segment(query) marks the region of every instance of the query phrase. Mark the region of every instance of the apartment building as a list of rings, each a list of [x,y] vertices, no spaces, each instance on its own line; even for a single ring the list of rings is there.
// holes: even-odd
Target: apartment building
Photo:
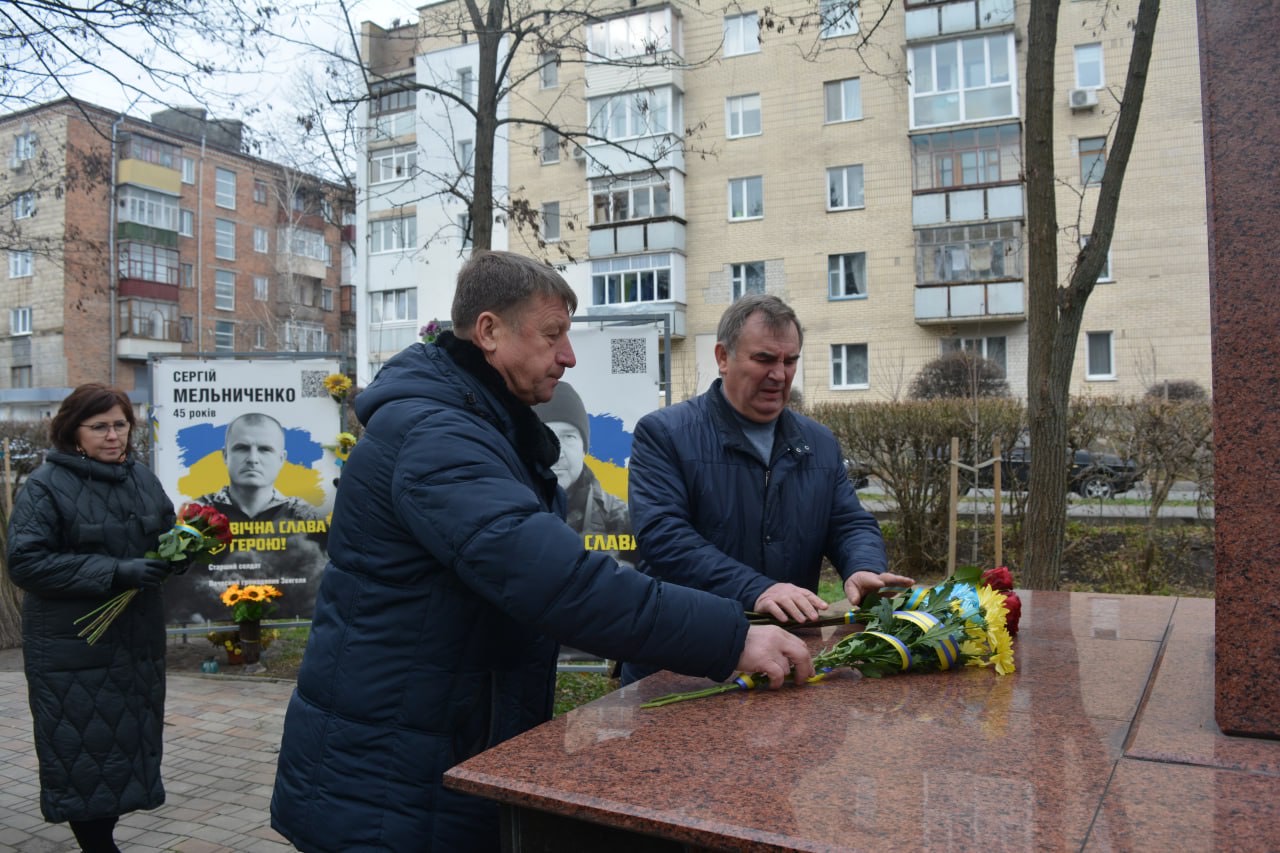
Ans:
[[[1003,366],[1014,394],[1027,388],[1027,258],[1022,153],[1026,99],[1048,96],[1025,91],[1027,4],[1013,0],[914,0],[885,4],[793,0],[774,7],[610,3],[542,19],[543,33],[516,46],[501,116],[530,120],[503,125],[497,144],[495,185],[500,196],[540,213],[537,230],[503,221],[492,244],[559,264],[580,296],[579,315],[662,314],[670,319],[671,388],[677,401],[703,390],[717,374],[713,353],[716,322],[729,302],[747,292],[774,292],[795,307],[806,330],[804,355],[796,384],[807,402],[900,399],[923,364],[949,349],[975,349]],[[358,373],[364,382],[429,319],[447,317],[453,277],[468,251],[465,192],[474,121],[449,94],[467,93],[479,75],[477,38],[457,27],[453,2],[421,6],[419,21],[387,29],[365,23],[362,54],[375,82],[357,221],[362,263],[356,274],[357,303],[372,306],[359,322]],[[1159,380],[1190,379],[1210,388],[1208,255],[1196,16],[1193,0],[1175,0],[1162,7],[1139,132],[1129,166],[1108,263],[1088,303],[1077,349],[1073,394],[1137,396]],[[1061,282],[1067,282],[1081,240],[1089,231],[1125,79],[1137,1],[1064,3],[1053,93]],[[568,143],[547,125],[584,135]]]
[[[350,192],[314,177],[243,153],[241,122],[211,119],[201,110],[165,110],[144,121],[70,98],[0,117],[0,207],[0,246],[7,256],[0,318],[0,418],[38,418],[52,414],[71,388],[91,380],[122,386],[139,405],[150,401],[149,355],[339,351],[346,340],[354,352],[354,313],[350,310],[353,244],[343,244],[341,217],[353,215]]]

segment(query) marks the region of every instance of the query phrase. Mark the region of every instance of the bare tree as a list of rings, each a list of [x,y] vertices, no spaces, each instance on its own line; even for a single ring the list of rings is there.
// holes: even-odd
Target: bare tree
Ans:
[[[1141,114],[1160,0],[1141,0],[1132,28],[1133,38],[1127,75],[1090,233],[1065,285],[1058,284],[1058,227],[1054,157],[1054,83],[1060,0],[1030,0],[1026,85],[1028,91],[1025,152],[1028,250],[1028,417],[1033,454],[1030,475],[1035,488],[1030,491],[1027,504],[1024,585],[1036,589],[1057,589],[1066,519],[1067,470],[1059,463],[1067,451],[1069,394],[1073,364],[1085,306],[1105,262],[1115,227],[1118,201]]]

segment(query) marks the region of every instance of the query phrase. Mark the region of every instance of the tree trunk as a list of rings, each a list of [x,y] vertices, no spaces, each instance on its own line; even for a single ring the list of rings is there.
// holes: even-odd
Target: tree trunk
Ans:
[[[1060,0],[1032,0],[1028,38],[1026,150],[1028,273],[1028,414],[1032,452],[1026,520],[1024,583],[1029,589],[1057,589],[1065,531],[1068,466],[1067,419],[1072,371],[1084,310],[1110,248],[1121,189],[1140,117],[1160,0],[1141,0],[1134,26],[1134,36],[1122,101],[1100,189],[1088,242],[1080,252],[1069,284],[1058,287],[1057,227],[1053,146],[1054,66]]]

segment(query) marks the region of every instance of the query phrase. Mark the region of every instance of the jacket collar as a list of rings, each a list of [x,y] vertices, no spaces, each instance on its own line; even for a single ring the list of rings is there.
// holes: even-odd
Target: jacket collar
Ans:
[[[47,456],[47,461],[70,470],[85,479],[105,481],[125,481],[134,462],[130,458],[120,463],[105,463],[88,457],[56,450],[52,450]]]
[[[722,392],[723,378],[717,378],[706,393],[710,410],[715,427],[725,446],[742,450],[755,457],[755,453],[751,449],[733,408]],[[784,408],[776,423],[773,458],[771,462],[777,462],[779,451],[799,457],[812,454],[812,450],[800,427],[800,421],[790,409]]]

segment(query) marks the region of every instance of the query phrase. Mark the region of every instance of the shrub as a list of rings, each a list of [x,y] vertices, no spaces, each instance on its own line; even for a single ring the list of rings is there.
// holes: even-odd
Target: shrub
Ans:
[[[968,351],[962,350],[945,354],[927,363],[916,376],[911,385],[908,395],[913,399],[922,400],[952,398],[968,398],[1009,397],[1009,391],[1004,372],[994,361]]]
[[[1173,402],[1207,402],[1209,398],[1207,391],[1194,380],[1166,380],[1154,384],[1147,390],[1146,397],[1150,399],[1158,399]]]

